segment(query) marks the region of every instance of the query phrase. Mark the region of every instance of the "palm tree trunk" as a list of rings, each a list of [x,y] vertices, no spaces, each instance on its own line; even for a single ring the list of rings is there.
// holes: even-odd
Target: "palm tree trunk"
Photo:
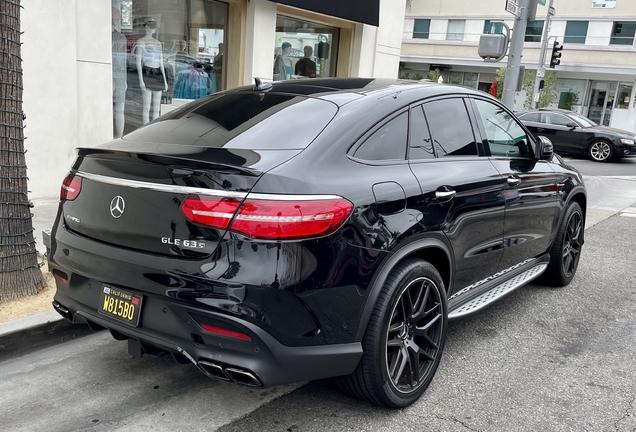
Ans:
[[[43,286],[43,277],[38,264],[32,225],[31,205],[28,198],[27,181],[27,169],[25,160],[22,101],[23,88],[20,34],[20,0],[0,0],[0,302],[12,300],[39,292]]]

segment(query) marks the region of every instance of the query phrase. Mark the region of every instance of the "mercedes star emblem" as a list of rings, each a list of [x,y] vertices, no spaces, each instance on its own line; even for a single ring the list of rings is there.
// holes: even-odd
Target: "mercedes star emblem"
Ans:
[[[112,216],[113,217],[117,219],[121,217],[124,213],[125,209],[125,203],[124,199],[120,196],[115,196],[112,200],[110,204],[110,212]]]

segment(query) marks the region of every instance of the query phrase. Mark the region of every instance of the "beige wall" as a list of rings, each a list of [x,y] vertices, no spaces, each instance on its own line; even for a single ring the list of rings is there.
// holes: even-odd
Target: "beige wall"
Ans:
[[[454,1],[442,0],[412,0],[411,10],[407,10],[407,15],[420,15],[424,16],[443,15],[455,15],[464,17],[470,15],[500,17],[510,17],[504,10],[505,0],[483,0],[479,1],[469,0],[458,0]],[[617,0],[617,5],[615,9],[592,9],[592,0],[555,0],[555,6],[557,10],[557,17],[582,17],[600,19],[619,17],[625,20],[636,20],[636,0]],[[539,5],[537,15],[545,17],[547,11],[545,6]]]
[[[21,25],[24,32],[22,51],[24,75],[24,111],[27,116],[25,134],[28,138],[26,142],[29,183],[32,198],[50,198],[59,196],[60,185],[75,156],[74,148],[78,146],[99,144],[112,138],[112,95],[110,38],[111,26],[111,2],[107,0],[31,0],[23,3],[24,8],[21,15]]]

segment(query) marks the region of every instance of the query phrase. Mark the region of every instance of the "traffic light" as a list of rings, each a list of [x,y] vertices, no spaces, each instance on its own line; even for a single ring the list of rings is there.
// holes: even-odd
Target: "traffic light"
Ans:
[[[549,68],[554,68],[559,65],[560,65],[560,59],[562,56],[563,45],[559,45],[558,41],[554,41],[551,57],[550,64]]]

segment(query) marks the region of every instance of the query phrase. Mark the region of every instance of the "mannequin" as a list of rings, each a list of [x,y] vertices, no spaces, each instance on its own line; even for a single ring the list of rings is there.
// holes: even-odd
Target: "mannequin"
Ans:
[[[285,41],[281,46],[282,50],[281,54],[276,57],[273,74],[275,75],[275,80],[284,80],[291,79],[292,75],[292,61],[288,56],[291,50],[291,44]]]
[[[304,46],[304,57],[296,63],[295,68],[294,74],[304,76],[310,78],[316,78],[316,64],[311,58],[313,54],[313,48],[310,46]]]
[[[213,71],[215,75],[215,92],[221,91],[223,83],[223,62],[224,44],[219,42],[218,47],[218,54],[214,57],[213,62]]]
[[[148,19],[143,25],[146,35],[137,40],[134,50],[136,58],[136,62],[143,102],[142,111],[142,125],[159,117],[162,92],[167,91],[168,87],[164,66],[162,50],[162,44],[152,36],[157,32],[157,22],[153,19]],[[150,113],[152,105],[152,117]]]
[[[114,133],[114,138],[119,138],[124,134],[125,120],[125,102],[127,86],[127,54],[126,50],[127,44],[127,40],[125,36],[116,29],[121,19],[121,13],[119,9],[112,7],[112,70],[113,92]]]

